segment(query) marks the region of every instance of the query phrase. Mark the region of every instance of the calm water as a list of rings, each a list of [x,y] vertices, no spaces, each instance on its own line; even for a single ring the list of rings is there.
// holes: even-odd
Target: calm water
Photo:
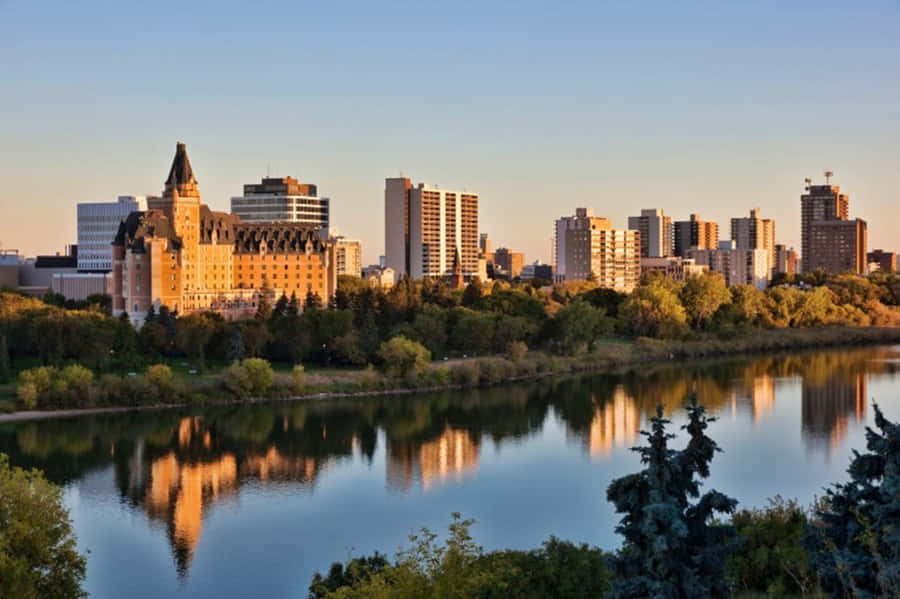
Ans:
[[[616,519],[604,495],[611,479],[638,468],[632,451],[647,416],[661,401],[677,425],[684,423],[682,400],[692,390],[719,418],[709,432],[722,448],[706,484],[738,498],[742,505],[760,506],[777,493],[807,503],[829,482],[844,479],[851,448],[864,446],[864,427],[873,421],[873,399],[892,419],[900,419],[900,346],[699,364],[654,366],[624,375],[575,378],[469,392],[316,403],[293,403],[95,417],[0,425],[0,447],[17,465],[41,467],[53,481],[63,485],[81,548],[90,551],[87,586],[93,597],[305,597],[311,574],[335,561],[377,549],[392,554],[418,526],[443,530],[454,510],[476,519],[475,539],[487,548],[533,548],[552,535],[612,548],[620,543],[613,531]]]

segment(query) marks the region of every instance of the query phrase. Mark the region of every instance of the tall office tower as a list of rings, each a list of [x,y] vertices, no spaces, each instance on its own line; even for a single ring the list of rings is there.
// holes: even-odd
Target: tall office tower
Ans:
[[[119,196],[116,202],[77,203],[77,224],[78,248],[77,269],[83,272],[108,272],[112,270],[112,244],[121,223],[132,212],[146,210],[146,198],[142,196]]]
[[[473,192],[441,189],[421,183],[413,187],[409,178],[387,178],[385,182],[385,250],[387,267],[392,268],[398,278],[407,275],[412,278],[443,277],[459,271],[466,280],[479,275],[478,194]]]
[[[877,264],[879,270],[886,272],[896,272],[898,264],[897,254],[894,252],[885,251],[881,249],[876,249],[867,254],[867,262]]]
[[[562,255],[564,259],[561,263],[565,269],[564,280],[595,280],[601,287],[607,287],[626,292],[631,292],[640,280],[640,232],[635,230],[613,230],[608,219],[588,216],[586,209],[578,209],[575,219],[566,218],[558,220],[558,228],[564,240]],[[560,221],[566,226],[559,226]]]
[[[273,178],[262,178],[260,184],[244,184],[244,196],[231,198],[231,213],[240,217],[243,222],[289,222],[300,223],[315,228],[329,229],[329,198],[317,196],[317,185],[300,183],[293,177]]]
[[[867,222],[858,218],[851,220],[819,220],[811,222],[808,243],[809,257],[804,259],[804,271],[808,273],[819,269],[829,273],[852,272],[865,275],[867,268]]]
[[[812,241],[812,224],[817,221],[847,220],[849,216],[849,196],[840,193],[840,187],[829,184],[832,174],[829,170],[826,174],[826,185],[812,185],[810,179],[806,180],[806,193],[801,195],[801,255],[804,273],[815,270],[817,262],[813,254]]]
[[[799,273],[799,260],[796,251],[792,248],[788,248],[782,244],[776,244],[775,249],[775,261],[774,272],[792,275]]]
[[[678,221],[674,223],[674,252],[675,256],[687,257],[687,251],[691,249],[716,249],[719,242],[719,228],[717,223],[709,221],[701,221],[697,214],[691,214],[689,221]]]
[[[611,223],[606,217],[595,217],[593,209],[587,208],[576,208],[575,216],[567,216],[561,217],[555,221],[554,230],[553,255],[554,277],[557,282],[566,281],[567,263],[566,241],[567,231],[573,229],[588,229],[593,227],[607,229],[611,229]]]
[[[672,256],[674,239],[673,227],[671,217],[665,216],[661,209],[641,209],[641,216],[628,217],[628,228],[640,231],[641,251],[641,257],[663,257]]]
[[[759,207],[750,210],[750,217],[731,218],[731,238],[736,244],[736,248],[741,250],[758,249],[765,249],[769,258],[769,269],[775,269],[775,223],[773,219],[761,219]]]
[[[361,277],[362,273],[362,261],[361,242],[358,240],[348,239],[342,236],[335,236],[329,239],[335,244],[336,267],[338,275],[347,275],[357,277]]]
[[[479,237],[479,249],[481,257],[487,257],[492,254],[492,246],[488,233],[481,233]]]
[[[721,274],[729,286],[743,284],[753,285],[759,289],[765,289],[769,280],[768,255],[765,249],[737,249],[734,240],[719,242],[717,249],[688,249],[688,257],[694,259],[697,265],[707,265],[711,271]]]

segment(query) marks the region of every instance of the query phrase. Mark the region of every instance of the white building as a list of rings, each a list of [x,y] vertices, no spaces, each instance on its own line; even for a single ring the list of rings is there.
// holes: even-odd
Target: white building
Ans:
[[[748,284],[761,289],[766,289],[769,279],[769,260],[768,251],[764,249],[737,249],[735,241],[720,241],[718,249],[712,250],[707,249],[703,250],[695,249],[688,250],[688,257],[694,259],[698,265],[707,265],[711,271],[721,274],[729,286],[741,284]]]
[[[442,277],[453,273],[457,265],[466,280],[479,275],[478,194],[473,192],[441,189],[420,183],[414,188],[409,178],[388,178],[385,182],[385,232],[386,266],[394,270],[396,277],[407,275],[413,278]]]
[[[78,271],[97,272],[108,272],[112,270],[112,244],[120,224],[131,212],[147,210],[146,196],[118,196],[118,200],[113,202],[79,203],[77,207],[77,224],[78,250],[77,267]]]
[[[337,273],[339,275],[347,275],[360,277],[362,272],[362,255],[361,242],[358,240],[349,239],[339,236],[334,238]]]
[[[231,197],[231,212],[245,222],[296,222],[306,224],[314,228],[328,229],[330,220],[329,215],[330,198],[318,197],[317,185],[301,183],[293,177],[273,178],[262,178],[260,184],[244,184],[244,196]]]

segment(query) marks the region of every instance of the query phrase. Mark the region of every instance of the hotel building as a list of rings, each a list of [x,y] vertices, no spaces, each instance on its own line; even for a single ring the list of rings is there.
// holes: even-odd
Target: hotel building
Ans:
[[[179,142],[162,197],[148,200],[148,210],[132,212],[120,226],[113,244],[113,309],[115,314],[127,313],[134,324],[140,325],[151,306],[158,308],[163,305],[181,314],[207,310],[219,312],[229,317],[242,317],[255,313],[261,294],[305,296],[309,293],[317,294],[327,303],[336,289],[337,276],[334,244],[326,241],[316,229],[301,223],[245,223],[236,215],[213,211],[201,202],[197,183],[184,145]]]

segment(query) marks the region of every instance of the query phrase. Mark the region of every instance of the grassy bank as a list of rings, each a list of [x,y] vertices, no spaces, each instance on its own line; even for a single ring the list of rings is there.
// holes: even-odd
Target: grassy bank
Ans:
[[[364,369],[319,368],[304,370],[276,364],[264,385],[239,380],[242,375],[223,365],[198,374],[183,360],[169,362],[170,376],[161,378],[149,370],[143,373],[107,374],[86,381],[84,371],[78,377],[59,369],[40,400],[26,405],[17,397],[15,384],[0,386],[0,414],[23,409],[35,410],[90,409],[113,407],[125,408],[283,399],[319,399],[357,395],[419,392],[494,385],[509,381],[579,372],[615,372],[641,364],[677,360],[691,360],[823,348],[900,343],[900,328],[823,327],[806,329],[749,330],[727,336],[697,334],[684,340],[665,340],[642,338],[634,340],[608,339],[598,340],[589,351],[573,356],[563,356],[534,351],[516,356],[501,355],[434,362],[421,373],[390,377],[371,366]]]

